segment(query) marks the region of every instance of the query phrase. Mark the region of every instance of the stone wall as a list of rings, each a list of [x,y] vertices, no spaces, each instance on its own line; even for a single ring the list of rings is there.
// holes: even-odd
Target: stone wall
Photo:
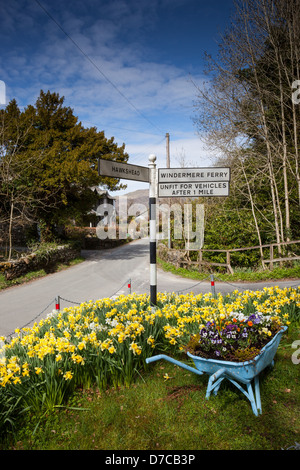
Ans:
[[[80,256],[80,250],[74,248],[67,245],[50,248],[47,252],[39,253],[31,253],[16,260],[6,261],[0,263],[0,272],[4,273],[6,280],[11,280],[26,274],[28,272],[43,269],[47,272],[51,272],[57,263],[63,263],[68,262],[76,257]]]

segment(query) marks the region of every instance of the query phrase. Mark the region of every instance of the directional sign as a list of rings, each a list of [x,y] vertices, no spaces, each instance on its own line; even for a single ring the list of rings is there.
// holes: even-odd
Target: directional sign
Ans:
[[[221,168],[214,167],[210,168],[188,168],[166,169],[158,169],[158,197],[203,197],[228,196],[229,194],[230,168],[224,167]]]
[[[149,182],[149,168],[145,167],[109,160],[103,159],[99,159],[99,174],[103,176],[107,176],[111,177],[138,181]]]

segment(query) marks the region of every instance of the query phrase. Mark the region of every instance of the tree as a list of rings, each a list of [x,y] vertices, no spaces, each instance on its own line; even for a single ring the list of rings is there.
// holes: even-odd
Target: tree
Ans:
[[[22,113],[18,108],[16,102],[10,103],[2,115],[4,119],[15,113],[14,122],[10,119],[3,128],[3,139],[1,165],[1,173],[5,174],[5,168],[10,167],[10,176],[6,178],[5,188],[10,188],[10,194],[18,194],[18,200],[21,200],[20,181],[22,182],[22,189],[26,189],[26,197],[23,204],[31,218],[40,224],[43,239],[52,238],[54,226],[65,223],[67,219],[79,217],[90,209],[95,197],[90,188],[101,183],[111,190],[118,189],[125,186],[120,185],[118,180],[109,178],[103,178],[98,175],[98,157],[121,161],[127,161],[128,155],[125,151],[125,145],[119,146],[114,142],[114,138],[106,139],[103,131],[99,132],[95,127],[89,128],[84,128],[70,107],[64,106],[64,98],[55,93],[41,91],[35,105],[29,105]],[[12,199],[10,202],[7,194],[4,199],[7,212],[12,209]],[[5,182],[2,177],[2,187]]]

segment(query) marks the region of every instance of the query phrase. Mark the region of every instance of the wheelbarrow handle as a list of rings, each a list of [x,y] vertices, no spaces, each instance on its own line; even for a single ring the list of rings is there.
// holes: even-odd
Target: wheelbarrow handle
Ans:
[[[145,360],[147,364],[153,362],[163,359],[166,359],[164,358],[168,356],[162,355],[156,355],[151,357],[150,357]]]
[[[193,367],[191,367],[166,355],[163,354],[159,355],[153,356],[145,359],[147,364],[153,362],[157,361],[162,359],[172,363],[191,372],[195,373],[199,375],[203,375],[203,372]]]

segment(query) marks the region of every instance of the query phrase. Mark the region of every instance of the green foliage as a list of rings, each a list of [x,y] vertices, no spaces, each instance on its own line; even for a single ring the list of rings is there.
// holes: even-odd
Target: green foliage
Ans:
[[[258,348],[249,346],[249,347],[243,349],[239,349],[235,350],[232,354],[233,358],[233,360],[236,360],[238,362],[242,362],[249,361],[256,357],[259,353],[260,351]]]
[[[257,235],[253,226],[253,219],[250,211],[233,208],[233,200],[227,200],[222,206],[216,203],[212,204],[207,207],[204,243],[204,249],[219,249],[242,248],[250,246],[255,246],[258,244]],[[258,265],[260,260],[259,250],[255,251],[238,252],[231,255],[231,265],[234,267],[238,266],[249,267],[254,267]],[[205,259],[212,262],[226,263],[226,253],[205,253]]]

